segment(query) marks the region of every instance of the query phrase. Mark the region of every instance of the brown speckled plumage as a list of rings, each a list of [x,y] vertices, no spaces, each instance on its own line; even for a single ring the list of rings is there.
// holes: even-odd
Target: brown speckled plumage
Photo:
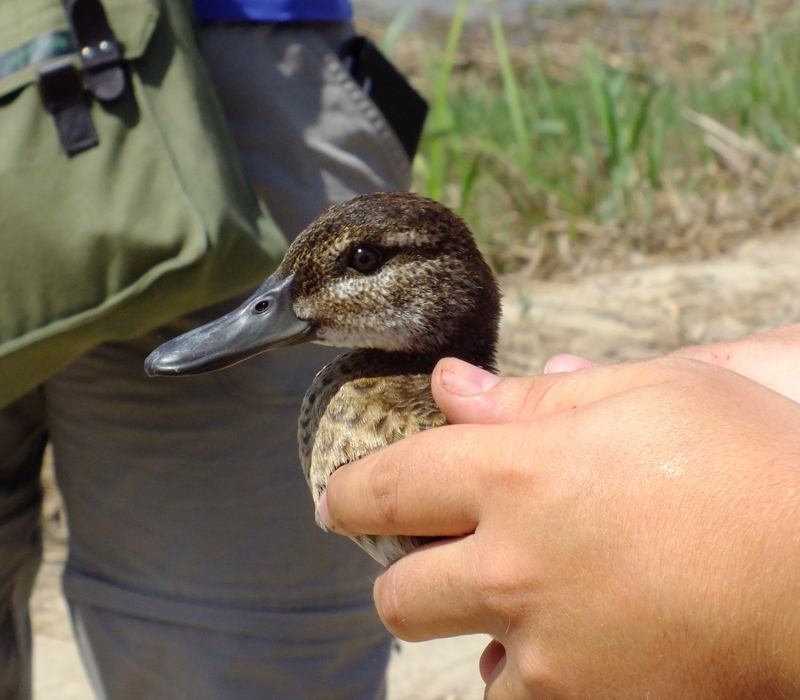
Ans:
[[[455,356],[491,370],[494,366],[500,309],[497,285],[463,221],[440,204],[414,195],[393,193],[364,196],[330,209],[298,238],[287,253],[276,275],[282,278],[294,273],[292,292],[295,314],[313,322],[319,342],[357,348],[321,370],[307,393],[301,412],[298,434],[301,464],[316,506],[329,477],[338,467],[375,451],[402,438],[446,423],[430,392],[430,373],[440,357]],[[425,541],[417,538],[393,538],[366,536],[353,539],[384,565]],[[374,273],[363,275],[348,266],[354,249],[365,244],[380,251],[383,263]]]
[[[446,423],[445,418],[433,401],[430,389],[430,376],[386,362],[386,353],[379,351],[357,350],[330,364],[320,372],[307,393],[300,414],[298,434],[301,466],[312,493],[316,511],[320,495],[329,477],[338,467],[367,455],[402,438]],[[396,559],[426,541],[418,538],[393,538],[362,536],[352,538],[376,559],[385,564]]]

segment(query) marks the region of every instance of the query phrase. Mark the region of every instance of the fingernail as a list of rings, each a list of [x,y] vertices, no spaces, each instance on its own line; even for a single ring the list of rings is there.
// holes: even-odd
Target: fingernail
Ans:
[[[319,519],[329,530],[333,531],[333,524],[328,510],[327,501],[327,491],[324,489],[320,495],[317,513]]]
[[[568,354],[560,354],[550,358],[545,364],[541,374],[551,374],[575,371],[575,370],[598,366],[597,364],[589,360]]]
[[[479,661],[479,671],[483,681],[488,685],[499,673],[502,669],[501,664],[505,665],[506,659],[506,651],[502,643],[494,638],[484,650]]]
[[[497,384],[501,378],[480,368],[460,360],[450,360],[442,370],[441,383],[444,389],[455,395],[467,397],[476,395],[486,392]]]

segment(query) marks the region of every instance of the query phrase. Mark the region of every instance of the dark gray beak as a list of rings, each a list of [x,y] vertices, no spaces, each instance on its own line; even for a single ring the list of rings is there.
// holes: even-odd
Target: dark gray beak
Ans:
[[[297,318],[293,310],[290,290],[293,274],[284,279],[278,280],[272,276],[265,281],[251,297],[235,310],[210,323],[168,341],[152,352],[145,360],[145,371],[149,376],[164,375],[198,374],[224,368],[270,349],[314,340],[312,323]]]

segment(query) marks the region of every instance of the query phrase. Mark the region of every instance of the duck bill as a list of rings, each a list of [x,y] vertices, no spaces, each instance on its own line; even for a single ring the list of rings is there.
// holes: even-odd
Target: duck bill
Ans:
[[[199,374],[224,368],[271,349],[309,341],[315,339],[311,322],[297,318],[292,308],[291,289],[292,275],[284,279],[268,278],[247,301],[234,310],[214,321],[175,338],[160,346],[149,355],[145,362],[145,371],[149,376]]]

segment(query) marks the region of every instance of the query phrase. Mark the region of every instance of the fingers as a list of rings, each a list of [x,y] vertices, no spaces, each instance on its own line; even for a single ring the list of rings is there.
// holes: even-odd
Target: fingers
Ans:
[[[487,697],[505,700],[554,697],[546,688],[540,693],[535,687],[522,683],[522,668],[530,676],[530,666],[536,667],[539,660],[538,650],[528,645],[521,648],[520,641],[521,621],[512,619],[490,602],[495,592],[489,590],[481,566],[485,559],[474,535],[460,540],[435,543],[410,553],[383,571],[377,579],[374,590],[376,608],[389,633],[407,641],[422,641],[468,634],[489,633],[495,637],[484,650],[479,662],[481,676],[487,685]],[[483,582],[484,590],[476,586],[476,582]]]
[[[480,657],[479,666],[480,675],[485,684],[489,684],[494,674],[498,675],[503,669],[498,667],[501,663],[505,663],[506,651],[503,645],[498,640],[492,640],[487,646]]]
[[[422,536],[458,536],[471,533],[479,520],[481,495],[486,462],[479,462],[478,457],[495,451],[495,433],[506,426],[488,426],[477,429],[464,426],[446,426],[410,437],[374,454],[340,468],[331,477],[320,501],[319,516],[329,529],[340,534],[402,534]]]
[[[549,359],[542,370],[542,374],[550,374],[575,371],[579,369],[584,369],[597,366],[597,364],[589,360],[568,354],[559,354]]]
[[[455,358],[446,358],[438,363],[432,375],[431,386],[435,401],[451,423],[503,423],[529,417],[554,383],[554,378],[533,378],[529,380],[503,379]]]
[[[374,603],[383,623],[394,636],[409,641],[423,641],[431,639],[481,633],[489,634],[507,647],[517,638],[521,626],[536,619],[540,612],[536,601],[549,574],[538,567],[537,545],[528,546],[521,561],[502,546],[512,542],[519,533],[514,530],[520,518],[513,516],[507,520],[497,516],[479,532],[464,537],[442,540],[424,546],[411,552],[387,567],[377,577],[374,587]]]
[[[485,607],[481,596],[476,594],[476,582],[479,576],[474,534],[464,538],[436,542],[411,552],[385,569],[376,580],[374,588],[374,600],[378,614],[389,632],[405,641],[418,641],[485,632],[497,624]]]

